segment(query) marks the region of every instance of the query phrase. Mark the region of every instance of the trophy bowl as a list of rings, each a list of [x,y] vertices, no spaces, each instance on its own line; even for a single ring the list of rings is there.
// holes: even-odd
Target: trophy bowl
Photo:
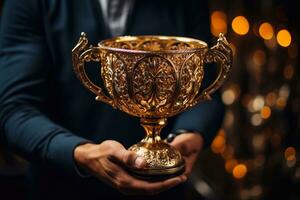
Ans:
[[[145,130],[146,136],[138,143],[133,145],[128,149],[144,157],[146,162],[146,167],[142,169],[130,168],[129,170],[135,175],[143,178],[164,177],[173,176],[184,172],[184,161],[180,152],[161,139],[160,134],[161,130],[166,124],[167,118],[178,114],[202,101],[211,99],[210,95],[218,89],[224,82],[231,67],[232,61],[232,52],[226,39],[221,33],[216,45],[209,49],[207,44],[200,40],[184,37],[162,36],[123,36],[101,41],[96,47],[88,45],[88,39],[83,32],[77,44],[72,51],[72,59],[75,73],[84,86],[96,95],[96,100],[106,103],[126,113],[140,118],[140,123]],[[202,91],[199,90],[204,76],[204,64],[214,62],[219,63],[219,71],[216,79],[212,84]],[[99,62],[99,71],[101,71],[101,78],[106,91],[91,81],[86,74],[84,64],[91,61]]]

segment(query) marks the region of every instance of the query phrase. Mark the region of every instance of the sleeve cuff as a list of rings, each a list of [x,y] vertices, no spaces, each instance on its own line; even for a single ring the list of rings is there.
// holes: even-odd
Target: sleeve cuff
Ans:
[[[49,150],[48,159],[57,166],[69,172],[74,173],[80,176],[81,177],[88,177],[89,175],[81,170],[76,164],[76,163],[74,159],[74,151],[77,146],[86,143],[92,143],[92,142],[88,140],[70,133],[67,133],[63,134],[59,134],[54,137],[51,141],[51,143],[49,146]]]

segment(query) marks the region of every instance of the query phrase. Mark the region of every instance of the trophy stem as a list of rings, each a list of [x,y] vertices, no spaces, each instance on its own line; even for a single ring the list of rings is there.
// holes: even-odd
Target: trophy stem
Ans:
[[[161,139],[160,134],[161,130],[167,123],[167,118],[141,118],[140,123],[146,131],[146,136],[139,143],[135,144],[128,149],[135,152],[140,156],[144,157],[146,163],[146,167],[142,169],[138,169],[132,168],[130,170],[133,174],[141,178],[150,179],[152,180],[157,179],[163,179],[178,175],[183,172],[184,168],[184,163],[183,159],[181,155],[177,150]]]
[[[166,118],[154,119],[141,118],[140,122],[141,126],[145,129],[146,135],[146,136],[141,142],[147,143],[151,143],[151,145],[153,145],[161,142],[161,140],[160,133],[163,127],[166,126],[167,122],[167,120]]]

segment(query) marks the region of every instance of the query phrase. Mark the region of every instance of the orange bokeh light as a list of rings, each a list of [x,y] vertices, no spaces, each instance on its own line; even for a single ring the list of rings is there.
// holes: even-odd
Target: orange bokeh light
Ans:
[[[213,35],[217,37],[219,34],[220,33],[226,34],[227,32],[227,17],[225,13],[221,11],[214,11],[211,15],[211,31]]]
[[[220,130],[217,136],[216,136],[211,144],[211,148],[213,152],[217,154],[217,153],[221,153],[224,152],[226,145],[225,133],[223,129],[220,129]]]
[[[277,37],[276,38],[279,45],[283,47],[288,47],[291,43],[292,39],[291,35],[288,30],[284,29],[281,30],[277,33]]]
[[[269,106],[264,106],[261,110],[261,117],[264,119],[266,119],[270,117],[271,115],[271,110]]]
[[[273,37],[274,33],[273,28],[271,24],[267,22],[263,23],[262,23],[259,28],[259,33],[262,38],[266,40],[270,40]]]
[[[232,28],[234,31],[236,33],[240,35],[244,35],[248,33],[249,29],[249,23],[247,19],[243,16],[238,16],[234,18],[232,22]]]
[[[289,161],[295,160],[296,156],[296,151],[294,147],[289,147],[285,150],[284,155],[286,160]]]
[[[246,165],[242,164],[239,164],[234,167],[232,172],[234,177],[237,179],[240,179],[244,177],[247,173],[247,169]]]

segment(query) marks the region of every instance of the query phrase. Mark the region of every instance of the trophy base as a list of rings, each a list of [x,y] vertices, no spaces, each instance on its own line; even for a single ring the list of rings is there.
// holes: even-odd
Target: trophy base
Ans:
[[[129,171],[133,176],[143,180],[152,181],[158,181],[167,179],[175,177],[181,175],[185,170],[185,166],[183,162],[180,166],[164,169],[142,169],[142,170],[130,168]]]
[[[147,165],[142,169],[130,168],[129,170],[133,175],[142,179],[153,180],[153,181],[165,179],[180,175],[184,172],[185,166],[184,161],[179,151],[164,141],[160,137],[160,131],[166,123],[166,118],[158,119],[149,119],[141,118],[141,124],[146,131],[146,136],[139,143],[135,144],[129,148],[130,151],[134,151],[139,156],[143,157]]]

